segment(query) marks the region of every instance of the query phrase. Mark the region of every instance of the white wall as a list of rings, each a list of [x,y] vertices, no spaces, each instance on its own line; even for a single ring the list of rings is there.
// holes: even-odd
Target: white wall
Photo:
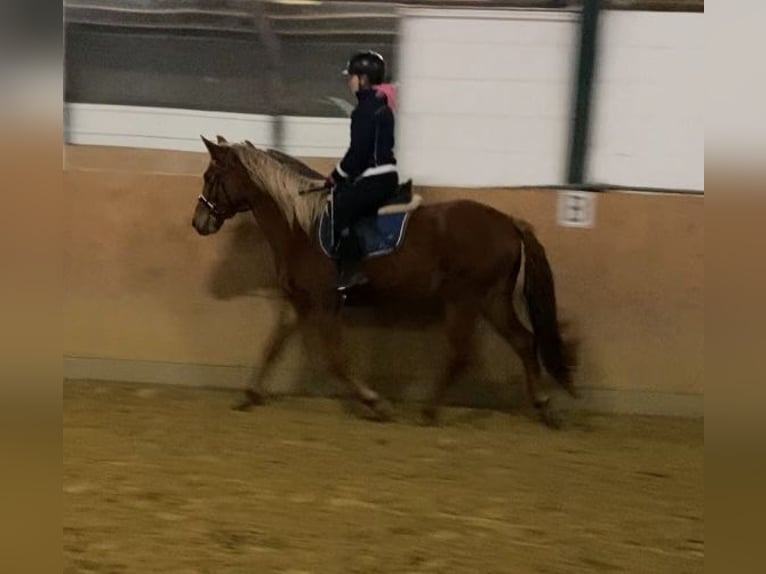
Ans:
[[[199,135],[214,138],[218,133],[233,142],[248,139],[258,146],[268,147],[274,145],[271,128],[272,120],[270,116],[174,109],[86,104],[67,104],[65,111],[65,141],[73,144],[119,146],[187,151],[206,151]],[[284,146],[286,152],[297,156],[335,158],[343,155],[348,145],[349,131],[349,119],[340,118],[285,117]]]
[[[400,107],[398,114],[398,155],[404,176],[427,185],[486,186],[563,183],[566,172],[572,78],[576,64],[578,27],[575,13],[535,10],[404,10],[399,53]]]
[[[704,41],[703,14],[623,11],[604,11],[601,16],[600,41],[600,57],[597,68],[591,129],[591,145],[587,179],[592,182],[634,186],[704,190],[704,68],[703,49]]]

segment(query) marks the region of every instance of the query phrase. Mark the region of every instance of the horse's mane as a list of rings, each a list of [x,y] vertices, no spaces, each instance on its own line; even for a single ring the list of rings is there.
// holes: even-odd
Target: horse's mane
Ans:
[[[324,176],[309,166],[297,159],[287,154],[274,149],[269,149],[265,152],[270,155],[282,163],[292,168],[299,173],[299,174],[314,180],[323,180]]]
[[[228,145],[239,159],[253,182],[259,189],[270,195],[282,212],[291,228],[296,222],[308,234],[312,233],[315,223],[326,206],[326,195],[321,193],[310,193],[302,196],[299,191],[317,187],[324,178],[318,173],[296,159],[275,150],[263,151],[248,142]],[[304,166],[299,171],[298,166]]]

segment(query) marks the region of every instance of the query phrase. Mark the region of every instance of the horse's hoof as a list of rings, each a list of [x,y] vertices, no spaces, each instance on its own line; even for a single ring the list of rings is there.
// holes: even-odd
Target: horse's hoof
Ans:
[[[550,411],[547,411],[541,414],[544,425],[554,430],[559,430],[562,428],[563,424],[560,416]]]
[[[249,399],[247,400],[238,402],[234,404],[231,408],[236,411],[243,412],[250,411],[253,405]]]
[[[259,393],[251,389],[246,389],[245,394],[252,406],[260,406],[265,404],[265,398]]]
[[[424,426],[428,426],[430,427],[438,425],[438,412],[436,407],[431,406],[427,406],[422,409],[421,414],[421,424]]]
[[[559,415],[552,408],[550,399],[547,399],[536,405],[538,413],[543,423],[549,428],[557,430],[562,429],[562,421]]]
[[[374,398],[376,399],[363,400],[362,403],[366,408],[368,414],[368,418],[376,422],[389,422],[393,419],[391,410],[381,398]]]
[[[263,396],[256,392],[248,388],[245,392],[246,399],[242,401],[235,404],[231,409],[244,412],[250,411],[254,406],[259,406],[265,403]]]

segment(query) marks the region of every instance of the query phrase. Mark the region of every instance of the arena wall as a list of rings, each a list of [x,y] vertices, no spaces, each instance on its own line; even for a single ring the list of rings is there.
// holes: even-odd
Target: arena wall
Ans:
[[[216,236],[200,237],[191,228],[191,218],[207,158],[203,153],[89,146],[65,147],[66,218],[64,328],[66,377],[230,387],[243,386],[279,310],[271,256],[250,216],[231,222]],[[704,347],[704,232],[702,195],[611,192],[597,194],[595,226],[582,229],[558,226],[556,216],[557,192],[544,189],[479,188],[422,188],[427,202],[470,197],[532,222],[545,246],[554,270],[562,313],[582,340],[582,365],[577,381],[587,396],[576,405],[582,408],[664,414],[702,415]],[[429,389],[440,363],[433,356],[443,342],[434,330],[383,328],[352,313],[348,344],[353,370],[393,396],[416,399]],[[458,404],[520,405],[521,366],[511,349],[485,328],[477,364],[451,396]],[[317,348],[293,340],[270,380],[276,392],[334,393],[339,388],[322,374]],[[307,162],[324,171],[334,163],[334,159],[314,159]],[[561,405],[572,404],[562,394]]]

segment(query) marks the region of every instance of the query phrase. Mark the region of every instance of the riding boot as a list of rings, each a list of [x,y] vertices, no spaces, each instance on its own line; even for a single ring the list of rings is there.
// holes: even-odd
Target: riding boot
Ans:
[[[363,271],[361,250],[356,237],[349,229],[345,229],[341,234],[340,240],[337,251],[338,257],[337,263],[338,269],[338,276],[337,291],[344,292],[354,287],[367,283],[368,279]]]
[[[369,281],[362,268],[361,261],[349,260],[347,261],[339,261],[339,270],[337,290],[341,292],[347,291],[353,287],[365,284]]]

